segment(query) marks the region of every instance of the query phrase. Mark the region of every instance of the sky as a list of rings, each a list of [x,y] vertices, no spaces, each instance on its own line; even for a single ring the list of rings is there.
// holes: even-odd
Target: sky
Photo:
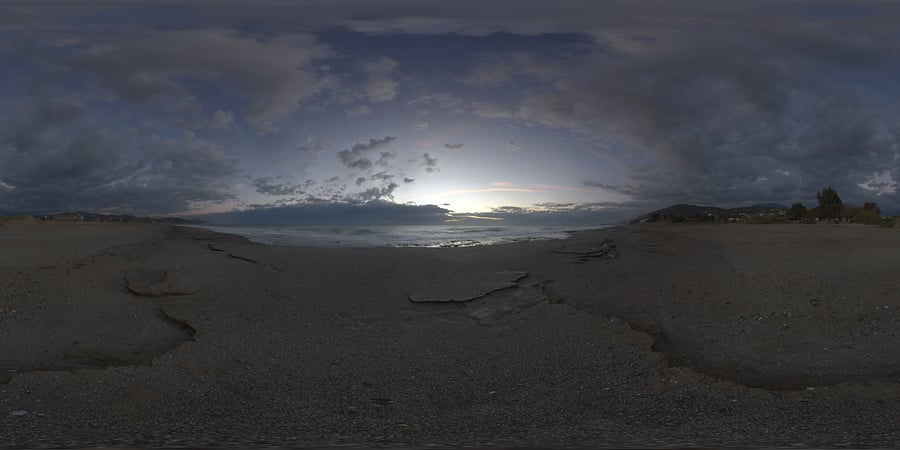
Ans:
[[[615,222],[676,203],[728,206],[801,202],[815,207],[815,193],[829,185],[848,203],[876,202],[884,212],[900,214],[900,1],[779,0],[775,1],[436,0],[82,1],[0,1],[0,213],[83,211],[165,216],[213,213],[271,222],[354,216],[378,222],[430,222],[474,217],[507,222]]]

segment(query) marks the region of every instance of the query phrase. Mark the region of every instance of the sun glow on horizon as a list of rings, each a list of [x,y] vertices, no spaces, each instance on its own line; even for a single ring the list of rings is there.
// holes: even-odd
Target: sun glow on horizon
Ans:
[[[448,209],[454,213],[463,214],[473,214],[489,212],[496,208],[504,206],[522,206],[534,203],[534,194],[541,194],[544,190],[527,187],[515,187],[510,183],[497,184],[493,183],[485,187],[469,188],[457,188],[428,193],[424,193],[413,200],[416,204],[436,204]]]

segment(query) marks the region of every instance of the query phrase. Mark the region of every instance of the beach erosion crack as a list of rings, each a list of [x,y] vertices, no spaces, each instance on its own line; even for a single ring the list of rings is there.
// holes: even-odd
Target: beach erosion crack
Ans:
[[[5,308],[20,319],[5,321],[9,335],[30,336],[37,328],[49,334],[30,340],[8,341],[0,377],[8,382],[14,374],[37,370],[61,370],[147,364],[194,338],[196,331],[189,322],[204,320],[212,302],[234,302],[242,315],[251,307],[236,290],[240,276],[226,282],[218,275],[223,269],[266,280],[267,298],[285,298],[280,307],[330,307],[311,292],[339,292],[327,301],[348,301],[359,293],[403,291],[396,282],[410,283],[412,295],[390,297],[412,303],[415,310],[433,312],[494,328],[508,327],[518,315],[541,305],[560,305],[603,318],[619,318],[653,340],[647,351],[665,356],[665,364],[757,389],[788,390],[891,378],[900,372],[894,353],[897,321],[889,300],[899,290],[889,266],[866,265],[867,257],[892,246],[868,237],[855,239],[856,228],[839,229],[842,240],[834,240],[832,228],[816,227],[799,235],[789,228],[741,228],[743,235],[723,228],[646,226],[616,230],[553,242],[536,242],[504,248],[438,249],[304,249],[296,251],[316,255],[300,260],[290,248],[273,248],[199,230],[180,230],[160,239],[145,240],[83,257],[64,258],[53,265],[35,260],[33,268],[2,269],[8,293],[18,293]],[[343,284],[319,280],[340,278],[310,264],[320,259],[349,274],[352,267],[377,267],[378,275],[395,281],[365,285],[366,290],[343,288]],[[170,256],[189,254],[203,264],[186,264]],[[851,263],[839,267],[829,262],[833,252]],[[67,341],[45,352],[35,342],[57,342]],[[67,322],[83,324],[78,330],[66,327]],[[520,257],[519,251],[534,252],[535,257]],[[353,256],[346,260],[329,259],[335,255]],[[285,272],[268,270],[278,264]],[[353,302],[354,310],[368,306]]]
[[[733,358],[726,361],[705,354],[693,343],[682,340],[646,322],[629,321],[628,325],[633,330],[648,335],[652,340],[651,351],[665,355],[664,364],[669,367],[685,369],[717,379],[736,383],[751,388],[778,391],[803,390],[838,385],[844,383],[868,383],[883,380],[892,380],[900,376],[900,369],[895,366],[884,366],[879,368],[861,371],[857,370],[843,370],[839,367],[814,370],[796,370],[788,372],[770,371],[755,361],[743,361]]]
[[[550,302],[544,291],[544,287],[548,281],[520,271],[502,271],[494,274],[495,284],[482,293],[473,294],[465,294],[447,297],[414,295],[410,296],[409,300],[414,303],[449,304],[462,305],[462,314],[482,325],[493,325],[508,316],[542,302]]]
[[[39,371],[68,371],[123,366],[151,365],[154,359],[175,349],[185,342],[193,341],[197,330],[170,310],[167,299],[195,294],[197,290],[194,284],[172,270],[130,270],[119,276],[122,284],[116,283],[114,273],[125,260],[161,250],[162,246],[158,239],[149,239],[130,244],[105,247],[100,251],[53,264],[43,264],[35,269],[0,274],[6,282],[5,298],[15,307],[1,308],[0,332],[10,338],[0,340],[0,384],[10,384],[16,375]],[[109,285],[97,284],[106,279]]]
[[[196,331],[190,324],[173,316],[162,307],[156,308],[151,307],[142,321],[142,326],[131,331],[116,326],[103,330],[95,330],[90,336],[73,341],[69,345],[54,352],[41,353],[40,358],[6,359],[0,365],[0,384],[9,384],[15,375],[38,371],[70,371],[86,369],[102,369],[108,367],[150,365],[154,359],[177,348],[185,342],[193,341]]]
[[[713,293],[692,287],[685,288],[685,279],[677,277],[667,284],[647,283],[655,294],[655,313],[648,313],[647,309],[630,309],[612,304],[584,309],[593,313],[625,320],[633,330],[647,335],[653,340],[651,351],[664,355],[665,366],[685,369],[717,379],[737,383],[747,387],[771,390],[795,390],[848,383],[862,383],[895,377],[900,373],[897,363],[857,365],[831,349],[847,351],[856,341],[820,339],[814,335],[818,330],[809,325],[824,314],[837,315],[820,309],[824,302],[816,299],[788,306],[783,300],[769,306],[772,311],[747,313],[742,311],[742,294],[749,289],[725,278],[740,278],[724,269],[710,274],[713,283],[723,286]],[[545,288],[554,281],[551,276],[512,270],[494,272],[471,284],[479,287],[452,285],[432,292],[411,295],[408,300],[417,304],[454,305],[446,311],[464,316],[482,325],[493,325],[540,302],[559,303],[563,301]],[[617,265],[618,247],[609,238],[584,244],[566,243],[553,253],[577,256],[571,263]],[[719,295],[716,315],[732,316],[717,323],[701,325],[704,320],[713,320],[710,311],[672,313],[680,303],[708,302],[711,295]],[[865,321],[869,326],[855,334],[862,339],[880,332],[889,332],[893,325],[882,316],[858,312],[856,322]],[[654,258],[676,259],[683,254],[660,243],[645,243],[630,249],[652,254]],[[718,341],[697,330],[711,329],[728,337]],[[572,303],[583,305],[592,301],[576,298]],[[718,247],[710,246],[711,251],[719,251]]]

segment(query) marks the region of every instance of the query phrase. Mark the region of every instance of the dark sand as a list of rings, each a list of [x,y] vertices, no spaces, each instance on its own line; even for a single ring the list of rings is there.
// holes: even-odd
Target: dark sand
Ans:
[[[113,224],[23,224],[0,227],[0,446],[357,445],[364,446],[485,445],[524,446],[900,446],[900,232],[872,227],[809,225],[645,225],[577,234],[571,239],[463,249],[332,249],[261,246],[234,236],[161,225]]]

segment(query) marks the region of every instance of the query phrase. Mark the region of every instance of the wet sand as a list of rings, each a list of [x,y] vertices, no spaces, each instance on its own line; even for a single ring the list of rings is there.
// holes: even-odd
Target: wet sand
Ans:
[[[360,446],[489,445],[518,446],[900,446],[900,251],[900,232],[859,226],[791,225],[640,225],[578,234],[567,240],[452,249],[394,248],[345,249],[273,247],[199,229],[139,224],[10,224],[0,229],[0,446],[167,446],[190,445]]]

